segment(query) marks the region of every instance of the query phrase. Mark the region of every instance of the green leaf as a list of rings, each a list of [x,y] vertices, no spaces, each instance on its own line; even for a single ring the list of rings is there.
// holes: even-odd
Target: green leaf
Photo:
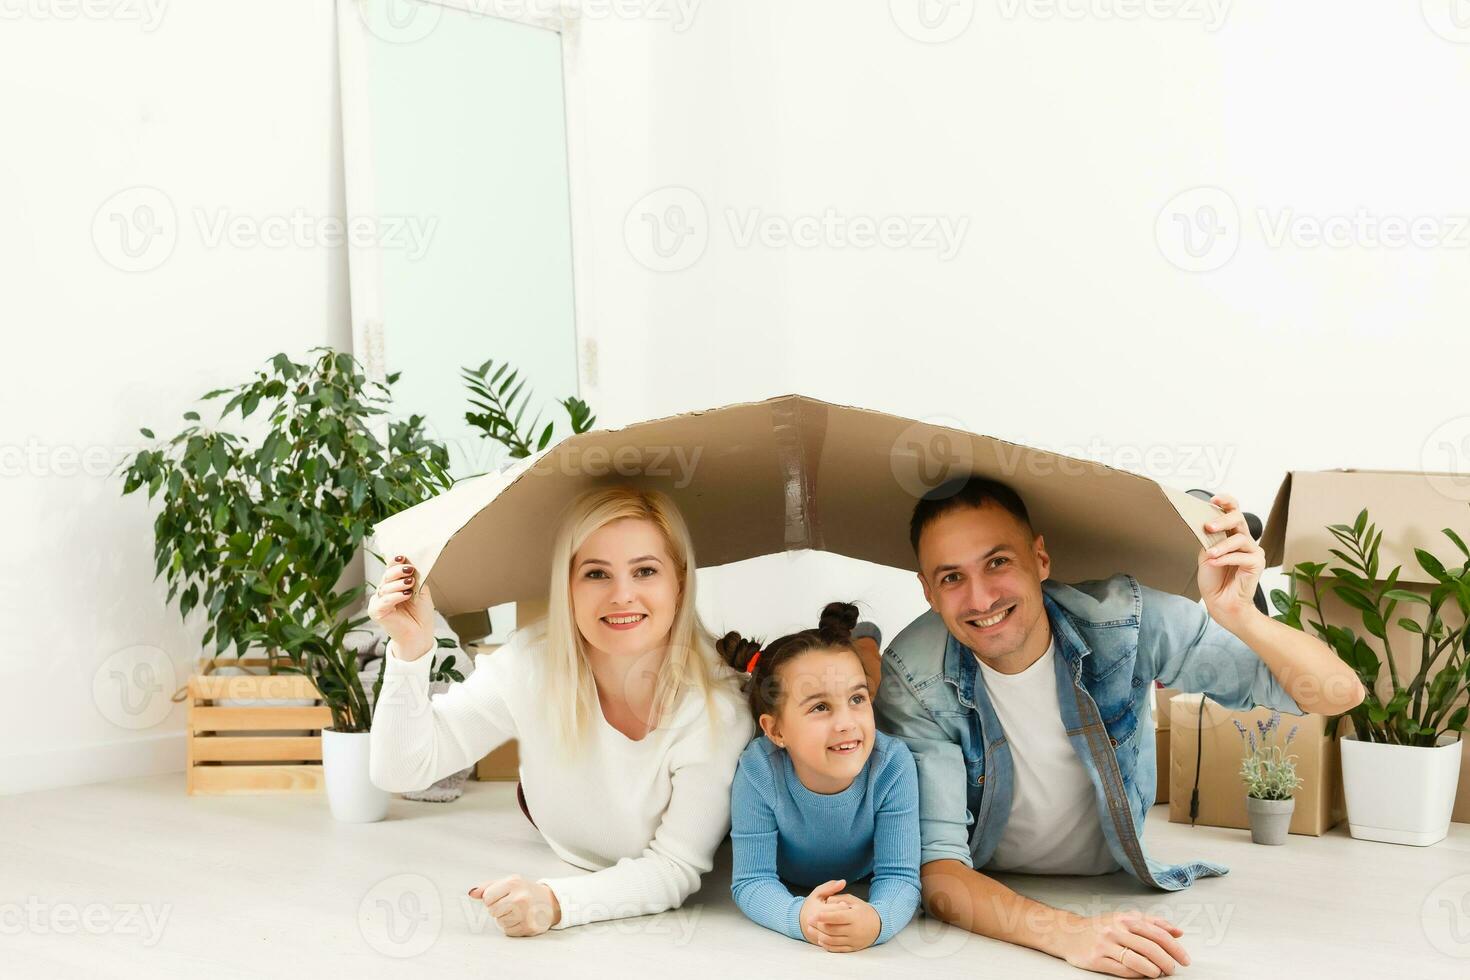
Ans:
[[[1416,603],[1428,605],[1429,601],[1426,597],[1419,593],[1403,589],[1388,589],[1383,594],[1383,598],[1403,602]]]
[[[1415,554],[1422,568],[1437,580],[1443,581],[1447,578],[1447,574],[1442,564],[1434,555],[1420,548],[1415,548]]]
[[[1355,535],[1362,535],[1368,516],[1366,508],[1359,512],[1352,529]]]
[[[1376,609],[1364,610],[1362,616],[1365,628],[1374,636],[1382,639],[1386,639],[1386,629],[1382,617]]]
[[[152,430],[148,428],[139,428],[139,432],[147,438],[152,439],[156,438]]]
[[[1363,611],[1376,611],[1376,605],[1371,599],[1355,588],[1350,586],[1333,586],[1333,592],[1346,603],[1353,608]]]
[[[1463,554],[1470,560],[1470,548],[1467,548],[1466,544],[1458,534],[1453,530],[1449,528],[1443,528],[1442,533],[1449,537],[1459,550]]]

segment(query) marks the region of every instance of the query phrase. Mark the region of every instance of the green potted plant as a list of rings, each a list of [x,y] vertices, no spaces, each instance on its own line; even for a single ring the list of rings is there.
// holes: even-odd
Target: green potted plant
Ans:
[[[525,389],[526,380],[520,377],[519,370],[502,361],[497,368],[493,359],[488,359],[477,368],[462,367],[462,377],[470,393],[470,403],[480,411],[465,412],[466,422],[482,430],[482,437],[504,445],[510,459],[526,458],[550,445],[554,430],[554,420],[538,430],[540,415],[539,411],[522,432],[524,413],[531,399],[531,392]],[[589,405],[573,396],[557,401],[565,409],[573,435],[590,430],[597,421]]]
[[[1463,704],[1470,680],[1466,617],[1470,610],[1470,552],[1461,536],[1447,527],[1442,532],[1466,560],[1457,568],[1447,567],[1426,549],[1415,548],[1416,559],[1435,584],[1425,593],[1397,587],[1401,565],[1380,578],[1380,531],[1370,521],[1365,508],[1352,523],[1327,527],[1342,547],[1330,550],[1340,564],[1301,562],[1289,571],[1290,589],[1271,593],[1277,619],[1301,630],[1309,627],[1355,670],[1368,692],[1362,703],[1348,713],[1354,732],[1342,739],[1343,779],[1350,831],[1357,838],[1418,845],[1434,844],[1446,836],[1458,784],[1463,734],[1470,708]],[[1418,663],[1401,673],[1389,637],[1390,622],[1418,638]],[[1326,622],[1322,596],[1327,588],[1358,614],[1364,636],[1350,626]],[[1340,718],[1333,718],[1328,729],[1334,731]]]
[[[425,437],[421,415],[388,422],[386,445],[374,433],[374,418],[385,413],[395,373],[383,384],[368,381],[352,355],[317,346],[312,363],[296,363],[281,352],[245,384],[207,392],[201,402],[228,396],[218,421],[234,413],[242,423],[261,408],[259,440],[201,423],[199,412],[185,412],[186,429],[123,461],[124,495],[146,488],[150,499],[159,494],[162,506],[154,524],[155,577],[165,575],[182,617],[198,607],[209,616],[203,644],[215,643],[213,663],[228,652],[266,651],[270,672],[301,673],[312,680],[331,714],[332,726],[323,730],[323,766],[332,813],[342,820],[382,819],[389,796],[373,787],[367,776],[368,734],[381,673],[369,699],[359,676],[357,657],[346,639],[369,619],[353,613],[369,586],[347,583],[349,569],[375,523],[452,486],[445,447]],[[436,667],[435,679],[462,679],[451,655]]]
[[[1247,809],[1252,839],[1257,844],[1280,845],[1286,842],[1294,807],[1294,791],[1302,783],[1296,773],[1295,757],[1285,753],[1298,731],[1294,725],[1280,745],[1271,740],[1280,727],[1280,712],[1272,711],[1267,721],[1256,721],[1254,733],[1237,720],[1233,723],[1250,750],[1241,763],[1240,775],[1247,789]]]

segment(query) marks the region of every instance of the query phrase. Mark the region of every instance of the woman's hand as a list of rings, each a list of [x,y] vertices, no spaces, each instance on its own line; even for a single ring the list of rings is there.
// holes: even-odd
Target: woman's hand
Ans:
[[[417,573],[412,565],[402,556],[396,556],[397,564],[388,566],[383,580],[369,601],[368,612],[370,619],[381,624],[396,645],[395,654],[406,662],[416,660],[435,649],[433,604],[426,584],[417,595],[412,595]]]
[[[469,896],[482,900],[505,935],[515,937],[540,935],[560,921],[561,913],[559,903],[553,891],[543,883],[526,881],[521,875],[514,875],[469,889]]]

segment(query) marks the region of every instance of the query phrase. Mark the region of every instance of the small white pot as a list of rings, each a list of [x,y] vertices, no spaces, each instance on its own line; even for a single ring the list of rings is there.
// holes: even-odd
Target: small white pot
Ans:
[[[1447,836],[1459,775],[1463,743],[1453,734],[1446,734],[1435,747],[1415,747],[1363,741],[1354,736],[1344,736],[1341,741],[1342,770],[1350,833],[1354,838],[1420,846],[1436,844]]]
[[[331,813],[338,821],[356,823],[381,821],[386,817],[391,794],[375,786],[369,778],[370,732],[341,733],[328,727],[322,731],[322,758],[327,794]]]

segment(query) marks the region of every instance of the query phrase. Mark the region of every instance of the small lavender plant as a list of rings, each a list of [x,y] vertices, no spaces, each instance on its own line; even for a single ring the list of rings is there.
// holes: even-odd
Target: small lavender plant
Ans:
[[[1267,722],[1255,721],[1255,732],[1250,731],[1237,720],[1234,724],[1251,751],[1242,762],[1240,773],[1250,797],[1265,800],[1285,800],[1293,798],[1294,790],[1302,783],[1295,770],[1295,756],[1286,754],[1285,750],[1295,737],[1299,726],[1294,725],[1287,734],[1283,743],[1279,745],[1273,743],[1270,736],[1280,728],[1280,713],[1274,710]]]

